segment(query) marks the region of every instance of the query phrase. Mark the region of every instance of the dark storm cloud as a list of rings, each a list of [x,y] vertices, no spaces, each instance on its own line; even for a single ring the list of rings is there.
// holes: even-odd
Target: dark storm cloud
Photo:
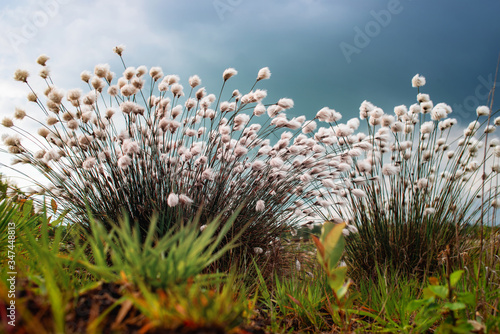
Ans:
[[[166,1],[154,0],[138,4],[127,1],[89,2],[85,11],[74,1],[60,7],[59,14],[45,27],[40,27],[21,58],[34,59],[40,53],[51,52],[55,65],[70,68],[72,77],[96,63],[109,62],[114,66],[120,64],[110,50],[112,46],[122,43],[128,46],[125,55],[128,65],[161,65],[165,72],[179,74],[184,81],[193,73],[202,76],[204,86],[215,92],[220,88],[222,71],[228,67],[235,67],[240,74],[232,80],[232,87],[250,87],[260,67],[269,66],[273,74],[271,79],[260,85],[269,90],[268,103],[285,96],[295,99],[295,108],[289,112],[294,115],[306,113],[310,117],[323,106],[330,106],[343,113],[344,118],[355,116],[360,103],[366,98],[389,112],[395,104],[413,104],[416,91],[410,85],[411,77],[418,72],[427,78],[427,85],[422,89],[438,102],[443,101],[457,108],[456,118],[467,120],[477,105],[486,103],[485,92],[490,88],[500,46],[500,24],[496,17],[500,11],[500,1],[489,0],[473,2],[462,0],[433,1],[429,0],[339,1],[300,0],[286,1],[252,0],[212,0]],[[32,0],[34,13],[42,11]],[[95,33],[98,26],[102,32]]]
[[[422,89],[435,99],[457,107],[455,117],[466,122],[477,105],[486,103],[485,94],[491,84],[500,47],[500,24],[496,17],[500,10],[500,1],[412,1],[408,0],[372,1],[267,1],[222,0],[218,1],[156,2],[161,10],[155,10],[152,19],[158,22],[158,29],[178,31],[184,44],[177,46],[183,60],[179,70],[183,72],[193,71],[205,77],[205,83],[215,86],[220,83],[220,72],[227,67],[236,67],[240,72],[236,83],[249,82],[260,67],[269,66],[274,76],[265,85],[270,91],[268,101],[285,95],[294,99],[297,104],[291,114],[307,113],[310,117],[324,105],[334,107],[344,114],[345,118],[356,115],[360,102],[367,99],[389,111],[394,105],[414,103],[416,91],[410,85],[411,78],[416,72],[426,76],[428,84]]]

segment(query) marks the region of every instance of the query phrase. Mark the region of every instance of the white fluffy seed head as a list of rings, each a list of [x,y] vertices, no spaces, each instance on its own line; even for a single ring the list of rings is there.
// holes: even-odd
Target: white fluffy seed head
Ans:
[[[258,73],[257,80],[258,81],[262,80],[269,79],[271,75],[271,73],[268,67],[263,67],[265,68],[261,68]]]
[[[82,164],[83,169],[87,170],[91,170],[96,164],[96,159],[93,157],[88,157]]]
[[[37,63],[43,66],[46,66],[46,62],[50,59],[47,55],[44,54],[40,55],[37,59]]]
[[[92,76],[90,72],[88,71],[85,71],[81,72],[80,76],[81,80],[88,83]]]
[[[366,101],[363,101],[359,109],[360,111],[360,117],[358,117],[362,120],[367,118],[369,114],[375,107],[371,102],[364,100]]]
[[[494,125],[489,125],[485,127],[484,132],[485,133],[491,133],[495,132],[496,128]]]
[[[152,67],[149,72],[150,76],[152,77],[154,81],[158,81],[162,76],[163,78],[163,73],[161,68],[159,67]]]
[[[266,113],[266,107],[261,103],[260,103],[255,106],[253,113],[256,116],[260,116]]]
[[[26,115],[26,113],[24,109],[16,107],[15,110],[14,114],[14,118],[20,120],[24,119],[24,118]]]
[[[366,197],[366,193],[361,189],[352,189],[351,192],[351,194],[359,198],[363,198]]]
[[[447,117],[447,111],[444,107],[437,105],[433,108],[432,107],[431,115],[431,119],[435,121],[439,121],[444,118]]]
[[[142,65],[138,67],[136,71],[136,75],[137,77],[141,77],[147,73],[147,67],[143,65]]]
[[[426,102],[430,101],[430,97],[429,94],[427,94],[419,93],[417,96],[417,100],[419,103]]]
[[[396,175],[400,171],[400,167],[393,164],[384,164],[382,168],[382,174],[388,176]]]
[[[427,188],[429,183],[429,182],[427,178],[422,178],[417,181],[417,185],[418,189],[423,190]]]
[[[495,209],[496,209],[500,208],[500,199],[493,199],[491,203],[492,207]]]
[[[128,155],[124,155],[118,159],[118,166],[123,169],[127,169],[131,164],[132,160]]]
[[[395,123],[391,125],[391,131],[395,133],[398,133],[403,131],[404,127],[403,123],[401,122],[395,122]]]
[[[306,122],[303,127],[302,132],[305,134],[313,132],[317,127],[317,123],[313,121],[308,121],[310,122]]]
[[[192,88],[193,88],[201,84],[201,80],[199,76],[198,75],[194,75],[189,78],[189,83]]]
[[[323,107],[322,109],[317,112],[316,117],[319,121],[330,123],[336,122],[337,121],[341,119],[341,117],[340,113],[339,113],[334,110],[327,107]]]
[[[113,48],[113,52],[114,52],[120,56],[122,56],[123,50],[124,52],[125,46],[123,45],[118,45]]]
[[[258,212],[261,212],[265,210],[265,202],[262,200],[258,200],[256,204],[256,208],[254,209]]]
[[[238,146],[235,147],[234,152],[234,153],[236,157],[240,157],[247,154],[248,153],[248,149],[246,147],[238,145]]]
[[[421,108],[420,104],[412,104],[409,109],[409,113],[415,116],[421,113],[422,112],[422,108]]]
[[[45,138],[49,135],[50,131],[47,128],[43,127],[41,128],[39,128],[37,132],[39,135]]]
[[[174,97],[177,97],[184,96],[183,90],[183,86],[177,83],[174,83],[171,87],[171,91],[174,95]]]
[[[500,146],[495,146],[494,149],[494,153],[495,157],[500,157]]]
[[[433,208],[429,208],[431,207],[427,208],[426,208],[423,213],[424,216],[431,215],[435,213],[435,209]]]
[[[477,116],[488,116],[490,114],[490,110],[489,107],[482,105],[484,106],[478,106],[476,110]]]
[[[421,124],[420,130],[422,134],[430,134],[434,128],[434,122],[430,121],[429,121]]]
[[[99,78],[106,78],[107,75],[110,70],[110,68],[109,64],[99,64],[95,66],[94,70],[94,74]]]
[[[263,253],[263,249],[259,247],[254,247],[253,250],[255,254],[261,254]]]
[[[497,138],[492,139],[489,143],[490,148],[491,147],[495,147],[499,145],[500,145],[500,140]]]
[[[277,102],[278,106],[284,109],[288,109],[293,108],[294,104],[293,100],[288,98],[282,98]]]
[[[421,111],[423,114],[427,114],[427,113],[431,112],[431,111],[433,107],[433,102],[431,101],[425,101],[420,104],[421,110]]]
[[[407,107],[404,105],[399,105],[394,108],[394,112],[396,116],[401,117],[407,114]]]
[[[412,79],[412,87],[421,87],[425,85],[426,83],[425,77],[422,76],[418,74],[416,74]]]
[[[225,70],[224,69],[223,76],[223,80],[226,81],[230,78],[238,73],[234,68],[229,68]]]
[[[188,196],[184,194],[181,194],[178,196],[179,202],[182,205],[189,205],[193,203],[194,201]],[[168,203],[168,198],[167,201]]]
[[[373,109],[369,114],[370,117],[377,119],[381,118],[384,114],[383,110],[380,108],[377,107]]]
[[[279,157],[275,157],[270,160],[270,165],[275,168],[280,168],[284,165],[284,161]]]
[[[383,115],[381,118],[381,125],[385,127],[390,127],[395,121],[395,120],[394,116],[390,115]]]
[[[365,160],[361,160],[357,162],[357,168],[360,173],[370,173],[372,170],[372,165],[370,161]]]
[[[348,120],[346,124],[353,129],[356,130],[359,128],[360,122],[358,118],[353,118],[349,120]]]
[[[167,198],[167,205],[170,207],[174,207],[179,204],[179,197],[178,195],[174,193],[170,193],[168,197]]]
[[[257,160],[253,162],[251,166],[252,170],[257,171],[259,171],[265,168],[266,164],[262,161],[261,160]]]
[[[478,121],[471,121],[473,122],[469,123],[468,128],[469,129],[474,132],[478,130],[481,125]]]
[[[60,121],[55,117],[53,116],[49,116],[47,119],[47,125],[51,126],[56,124]]]

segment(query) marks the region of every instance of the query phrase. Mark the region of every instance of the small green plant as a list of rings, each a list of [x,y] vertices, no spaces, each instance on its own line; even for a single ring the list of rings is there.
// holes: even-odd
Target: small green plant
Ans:
[[[267,315],[264,317],[270,320],[270,325],[268,330],[274,333],[286,332],[292,328],[298,330],[317,332],[330,329],[330,323],[326,309],[326,300],[325,292],[332,294],[327,291],[328,285],[325,275],[320,268],[315,268],[311,274],[316,279],[312,279],[309,275],[304,272],[295,272],[289,276],[282,277],[275,275],[272,284],[266,281],[258,266],[254,262],[257,278],[259,285],[257,290],[253,296],[258,296],[259,311]]]
[[[51,221],[52,217],[48,215],[46,206],[39,215],[33,215],[31,208],[31,201],[23,203],[28,206],[18,213],[18,217],[24,217],[26,224],[32,224],[37,221],[41,222],[38,230],[33,229],[19,234],[16,240],[16,267],[18,274],[17,279],[27,279],[30,285],[38,295],[45,296],[50,303],[50,313],[53,318],[53,329],[60,334],[64,332],[64,322],[66,304],[77,292],[83,282],[74,278],[74,273],[79,265],[75,262],[66,262],[58,256],[60,247],[63,241],[63,229],[61,225],[64,218],[64,214]],[[30,314],[29,305],[30,301],[28,297],[21,297],[18,302],[20,313],[25,314],[22,321],[37,320],[37,314]],[[38,327],[37,332],[50,331],[50,329]],[[6,271],[2,269],[2,282],[5,282]],[[73,256],[78,257],[82,255],[81,249],[79,254],[74,252]],[[35,327],[33,322],[26,325],[31,328]],[[23,305],[24,299],[27,305]]]
[[[279,277],[275,277],[274,299],[276,306],[283,318],[283,323],[293,324],[293,326],[303,329],[309,328],[317,332],[329,328],[329,324],[326,315],[325,309],[327,298],[325,295],[325,288],[328,283],[320,276],[315,280],[297,275],[293,275],[292,277],[279,279]]]
[[[346,223],[336,224],[326,221],[323,226],[320,238],[312,236],[313,240],[316,245],[318,251],[317,256],[318,261],[327,274],[328,282],[336,297],[337,305],[344,298],[348,291],[349,287],[352,282],[348,278],[346,282],[347,266],[338,266],[345,246],[345,242],[342,233]]]
[[[134,292],[125,295],[124,301],[130,301],[147,319],[143,329],[153,328],[157,329],[186,330],[216,329],[223,332],[231,330],[242,324],[244,320],[252,311],[252,304],[246,300],[246,290],[234,272],[225,276],[209,281],[191,280],[182,284],[178,284],[165,289],[153,290],[147,286],[147,281],[139,283],[140,294]]]
[[[356,314],[360,316],[359,324],[364,324],[365,331],[384,332],[407,332],[412,328],[411,319],[411,313],[407,309],[407,304],[416,298],[418,293],[421,289],[421,282],[415,277],[408,277],[402,273],[395,272],[388,267],[383,268],[377,267],[377,277],[373,280],[361,280],[356,283],[356,289],[359,293],[359,297],[357,300]]]
[[[413,312],[418,310],[414,320],[415,324],[415,329],[419,332],[425,332],[438,323],[443,318],[436,330],[437,333],[468,333],[474,328],[467,319],[466,312],[467,306],[473,306],[475,302],[475,294],[468,292],[455,292],[455,288],[465,271],[459,270],[447,275],[445,284],[439,284],[439,280],[434,277],[430,277],[428,287],[423,290],[423,298],[410,302],[407,307],[408,311]]]
[[[348,322],[345,306],[352,301],[347,295],[350,286],[353,282],[346,277],[347,269],[346,265],[339,265],[345,246],[345,241],[343,235],[343,230],[346,226],[346,223],[335,224],[326,220],[322,227],[320,239],[313,235],[312,237],[317,249],[317,258],[319,263],[326,273],[328,279],[328,283],[333,293],[334,300],[328,299],[328,310],[334,321],[340,320],[344,329],[347,329]]]
[[[170,229],[161,238],[156,237],[156,219],[152,218],[145,240],[142,240],[138,225],[132,226],[127,218],[122,219],[120,224],[114,227],[108,232],[105,227],[91,218],[91,233],[87,239],[91,250],[92,262],[86,261],[82,263],[88,270],[110,281],[121,279],[122,273],[132,281],[136,283],[140,280],[144,280],[150,286],[154,288],[165,287],[184,282],[189,278],[199,274],[235,246],[238,238],[245,230],[242,229],[221,247],[222,240],[226,238],[239,211],[239,210],[221,226],[219,215],[201,231],[199,227],[199,215],[186,224],[180,223],[176,229]]]
[[[35,230],[39,217],[33,213],[33,200],[24,200],[17,202],[12,201],[7,198],[0,200],[0,254],[5,252],[5,256],[1,257],[6,260],[10,249],[12,253],[15,248],[15,244],[18,236],[27,231]]]
[[[271,323],[272,331],[275,332],[279,329],[278,318],[278,310],[276,307],[272,297],[272,292],[269,288],[263,275],[256,262],[254,261],[254,265],[256,274],[259,284],[257,290],[255,294],[258,298],[261,307],[261,311],[267,312],[267,317],[270,318]]]

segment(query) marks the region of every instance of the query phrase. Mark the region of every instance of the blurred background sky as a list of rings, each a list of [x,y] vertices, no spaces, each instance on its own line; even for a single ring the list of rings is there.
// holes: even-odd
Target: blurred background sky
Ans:
[[[51,57],[48,63],[56,86],[65,89],[83,87],[78,75],[84,70],[92,71],[95,64],[109,63],[113,72],[121,75],[123,67],[111,48],[121,43],[126,46],[124,57],[128,66],[161,66],[165,74],[179,74],[185,87],[189,76],[198,74],[209,92],[218,94],[222,81],[221,75],[224,69],[232,66],[240,72],[230,83],[230,87],[245,92],[251,87],[260,68],[268,66],[272,73],[271,79],[260,83],[259,88],[268,89],[267,104],[285,96],[295,100],[295,107],[287,113],[291,116],[305,115],[312,118],[320,108],[328,106],[342,113],[345,120],[357,116],[360,103],[366,99],[388,112],[396,105],[405,104],[409,106],[415,102],[416,89],[411,87],[411,78],[418,73],[426,77],[428,83],[421,91],[430,94],[434,103],[447,102],[454,110],[453,116],[463,124],[474,118],[476,106],[487,103],[488,92],[493,85],[497,60],[500,50],[500,0],[467,1],[463,0],[369,0],[334,1],[330,0],[191,0],[187,1],[157,0],[138,1],[126,0],[85,1],[69,0],[7,0],[0,3],[0,118],[11,116],[16,106],[30,107],[28,113],[40,113],[36,106],[26,103],[27,86],[11,79],[16,68],[28,69],[31,74],[30,81],[42,83],[36,76],[40,68],[34,61],[43,52]]]

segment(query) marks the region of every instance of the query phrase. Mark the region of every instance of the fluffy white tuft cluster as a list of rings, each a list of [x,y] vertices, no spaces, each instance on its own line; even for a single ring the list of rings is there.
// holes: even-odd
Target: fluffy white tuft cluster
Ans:
[[[397,220],[404,216],[408,219],[431,219],[440,215],[458,214],[457,203],[453,203],[453,210],[443,201],[438,196],[453,192],[449,196],[459,202],[475,196],[462,198],[462,193],[478,192],[481,187],[470,183],[473,179],[478,183],[481,164],[473,159],[477,156],[486,156],[487,166],[492,165],[490,173],[483,176],[486,193],[493,194],[486,200],[486,205],[493,200],[494,194],[499,194],[496,180],[500,165],[496,160],[500,159],[500,140],[493,138],[483,152],[485,134],[492,134],[500,124],[500,116],[490,125],[478,118],[490,115],[490,109],[484,105],[477,108],[477,119],[468,125],[461,136],[456,137],[456,132],[451,129],[457,124],[457,120],[449,117],[453,109],[446,103],[434,103],[429,94],[417,93],[417,103],[408,106],[402,105],[396,106],[392,115],[387,114],[380,108],[366,100],[361,103],[359,110],[359,119],[347,122],[348,129],[341,124],[330,124],[330,127],[318,129],[315,136],[320,142],[327,142],[332,133],[337,138],[337,144],[346,145],[341,155],[342,159],[333,156],[329,162],[329,166],[334,166],[340,171],[345,166],[353,166],[348,175],[340,180],[326,179],[322,180],[322,186],[328,190],[315,193],[317,207],[322,219],[331,219],[336,216],[341,221],[352,221],[358,226],[369,223],[362,218]],[[315,119],[322,122],[332,123],[338,120],[332,109],[326,107],[317,112]],[[417,74],[412,79],[412,86],[418,88],[424,86],[426,82],[424,77]],[[302,133],[309,133],[316,130],[317,124],[305,122]],[[360,127],[359,120],[366,122],[368,134],[353,132]],[[418,217],[413,216],[419,211]]]
[[[329,107],[321,108],[311,121],[302,116],[287,118],[287,111],[295,106],[292,99],[282,98],[273,103],[264,103],[268,92],[258,89],[241,94],[239,90],[218,97],[199,87],[201,80],[197,75],[189,77],[189,86],[185,91],[177,75],[165,75],[160,67],[151,67],[148,74],[146,66],[126,67],[121,77],[115,78],[108,64],[99,64],[93,72],[85,71],[79,76],[92,87],[88,93],[73,88],[66,93],[51,84],[44,94],[33,94],[27,99],[42,107],[46,120],[38,131],[40,138],[33,142],[39,147],[35,153],[25,149],[20,140],[5,140],[8,150],[44,173],[54,184],[44,191],[50,195],[57,188],[60,201],[85,213],[87,199],[97,204],[111,200],[115,206],[123,205],[139,216],[139,210],[181,210],[194,215],[200,206],[235,211],[242,202],[253,203],[245,213],[256,219],[267,219],[273,222],[292,217],[291,222],[314,222],[335,217],[345,221],[352,218],[352,213],[363,207],[374,207],[372,201],[378,202],[382,214],[391,214],[395,202],[393,188],[403,192],[408,203],[417,198],[418,191],[430,197],[452,182],[468,182],[479,168],[471,162],[481,149],[480,140],[474,136],[493,133],[500,124],[500,117],[480,131],[482,124],[477,121],[471,123],[460,140],[450,140],[450,130],[458,121],[448,118],[452,108],[444,103],[434,104],[428,94],[418,93],[416,104],[396,106],[391,114],[367,101],[361,102],[358,117],[341,124],[342,115]],[[258,71],[257,82],[270,78],[270,69],[265,67]],[[500,144],[485,147],[496,160],[500,157]],[[412,87],[425,86],[425,78],[417,74],[412,80]],[[238,72],[229,67],[222,74],[224,84]],[[16,80],[27,83],[29,73],[18,70],[15,74]],[[25,108],[17,108],[14,117],[16,122],[26,118]],[[446,161],[453,167],[444,178],[435,177],[446,171],[440,161]],[[477,108],[478,117],[491,115],[487,106]],[[12,118],[3,118],[4,127],[15,127]],[[441,209],[435,206],[421,216],[430,216]],[[357,132],[364,119],[369,133]],[[116,209],[95,204],[95,211]],[[48,57],[39,57],[39,63],[45,67]],[[266,115],[268,119],[253,124],[256,118]],[[122,57],[123,47],[116,47],[115,52]],[[50,73],[45,73],[45,80],[50,80]]]
[[[243,94],[236,90],[220,97],[207,93],[198,75],[189,77],[189,89],[185,89],[177,75],[165,75],[160,67],[126,66],[117,78],[108,64],[97,64],[92,71],[83,71],[79,78],[89,84],[90,90],[70,89],[64,92],[52,83],[44,94],[31,94],[28,101],[36,101],[44,113],[46,120],[38,131],[40,138],[33,142],[38,148],[35,153],[25,149],[20,140],[6,140],[9,151],[28,162],[55,183],[43,190],[49,195],[57,195],[62,207],[73,207],[76,212],[84,212],[86,200],[92,202],[95,213],[111,217],[124,207],[131,211],[131,218],[140,218],[146,210],[167,212],[181,210],[185,214],[195,214],[201,205],[233,211],[244,201],[255,199],[244,215],[274,224],[286,218],[287,224],[319,218],[313,204],[320,200],[324,209],[329,210],[341,201],[322,201],[329,190],[341,195],[343,188],[341,180],[348,176],[358,158],[371,144],[358,138],[353,132],[361,125],[357,118],[340,125],[341,113],[326,107],[317,112],[317,121],[335,125],[330,129],[318,126],[315,120],[307,120],[305,116],[287,117],[287,111],[295,106],[291,98],[282,98],[272,103],[264,103],[268,92],[258,88]],[[15,123],[26,118],[25,108],[17,108],[13,118],[4,118],[2,125],[13,128]],[[256,82],[270,78],[271,71],[266,66],[258,71]],[[222,75],[224,83],[238,73],[234,68],[227,68]],[[16,80],[26,83],[30,74],[20,70],[15,73]],[[361,189],[352,189],[351,194],[362,198],[364,193]],[[119,46],[113,50],[121,57],[125,47]],[[256,123],[254,117],[266,115],[270,118]],[[44,56],[37,61],[45,67],[48,57]],[[43,79],[51,83],[50,73],[46,70]],[[294,218],[290,220],[289,212],[294,212]]]

